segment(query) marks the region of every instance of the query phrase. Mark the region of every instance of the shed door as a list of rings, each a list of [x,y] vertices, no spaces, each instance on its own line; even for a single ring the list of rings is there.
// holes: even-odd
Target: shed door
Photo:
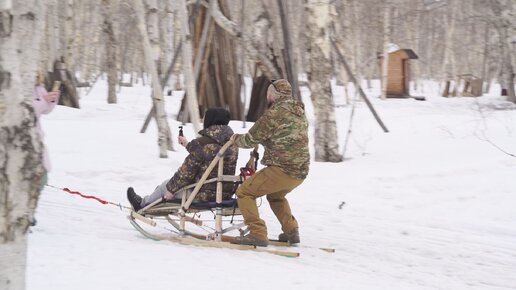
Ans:
[[[410,79],[410,74],[409,59],[404,59],[402,60],[403,64],[402,67],[403,71],[402,73],[403,77],[402,81],[403,89],[403,93],[406,95],[410,94],[409,93],[409,89],[410,83],[409,85]]]

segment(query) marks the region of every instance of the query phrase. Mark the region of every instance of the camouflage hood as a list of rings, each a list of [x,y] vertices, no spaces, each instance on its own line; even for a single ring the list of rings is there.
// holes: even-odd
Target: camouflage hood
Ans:
[[[224,145],[230,138],[233,134],[233,131],[229,126],[225,125],[213,125],[209,127],[198,132],[202,136],[203,136],[207,137],[213,140],[218,144],[220,145]]]

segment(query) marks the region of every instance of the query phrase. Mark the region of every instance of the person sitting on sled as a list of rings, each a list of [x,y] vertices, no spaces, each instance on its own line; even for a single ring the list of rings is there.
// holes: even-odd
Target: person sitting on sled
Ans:
[[[138,211],[142,208],[160,199],[170,200],[176,198],[181,198],[181,195],[175,195],[176,191],[184,187],[197,182],[204,173],[221,148],[230,138],[233,134],[232,130],[228,125],[230,118],[230,112],[222,108],[211,108],[206,111],[204,118],[204,129],[199,131],[200,137],[188,142],[186,138],[182,136],[178,136],[178,142],[188,150],[189,154],[171,179],[165,180],[162,184],[158,185],[152,194],[144,197],[137,195],[132,187],[127,188],[127,197],[134,210]],[[235,175],[238,156],[238,148],[235,146],[230,146],[226,151],[224,155],[224,162],[223,175]],[[216,191],[216,183],[209,183],[202,186],[195,199],[197,201],[215,201]],[[223,199],[230,199],[235,189],[235,185],[231,184],[225,184],[223,191]],[[217,177],[217,170],[212,170],[208,179]]]

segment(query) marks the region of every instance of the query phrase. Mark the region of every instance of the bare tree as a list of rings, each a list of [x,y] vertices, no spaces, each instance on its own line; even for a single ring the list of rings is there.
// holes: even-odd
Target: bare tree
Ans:
[[[390,0],[384,1],[383,14],[384,14],[383,21],[383,49],[382,60],[381,83],[382,87],[381,94],[381,98],[384,99],[387,97],[388,77],[389,53],[389,48],[391,41],[391,12],[392,8]]]
[[[8,0],[0,0],[0,184],[0,288],[6,290],[25,289],[25,280],[27,241],[27,234],[41,189],[41,181],[45,172],[42,163],[42,144],[35,127],[36,118],[32,106],[32,96],[35,79],[36,68],[39,56],[39,46],[44,10],[43,2],[34,0],[21,0],[15,2]]]
[[[321,2],[317,0],[310,0],[307,7],[308,13],[308,29],[309,49],[310,53],[309,60],[309,72],[308,77],[311,94],[311,98],[314,106],[316,122],[315,127],[315,160],[320,161],[339,162],[343,160],[342,155],[338,153],[338,135],[331,89],[330,79],[332,75],[332,68],[330,63],[331,45],[329,35],[330,10],[331,8],[329,2]]]
[[[142,39],[142,44],[146,61],[147,71],[151,74],[153,93],[153,105],[156,111],[156,121],[158,129],[158,144],[160,151],[159,158],[167,158],[167,151],[168,147],[167,140],[169,140],[168,135],[170,131],[166,118],[166,113],[164,107],[164,99],[156,65],[154,60],[149,37],[145,24],[145,19],[144,14],[145,12],[142,0],[133,0],[134,8],[137,18],[137,26]]]
[[[200,130],[200,121],[196,85],[196,81],[193,68],[193,60],[192,51],[193,53],[192,39],[189,26],[187,9],[185,0],[181,0],[179,3],[179,16],[181,20],[181,24],[183,39],[182,52],[183,68],[186,86],[187,99],[187,103],[189,114],[196,133]]]
[[[118,70],[117,67],[117,43],[116,39],[115,34],[114,24],[112,20],[115,4],[114,6],[115,1],[106,0],[102,0],[101,4],[102,4],[103,27],[103,31],[105,36],[106,55],[105,62],[105,66],[107,71],[108,81],[108,97],[107,102],[110,104],[117,103],[116,89],[116,85],[118,80],[117,75]]]
[[[512,57],[515,55],[511,53],[510,34],[511,30],[516,30],[516,20],[514,20],[515,16],[514,5],[515,7],[514,1],[500,0],[490,0],[490,6],[495,16],[493,20],[495,28],[498,33],[500,55],[501,69],[501,78],[503,87],[507,89],[507,97],[509,101],[516,103],[515,85],[514,81],[515,75]]]

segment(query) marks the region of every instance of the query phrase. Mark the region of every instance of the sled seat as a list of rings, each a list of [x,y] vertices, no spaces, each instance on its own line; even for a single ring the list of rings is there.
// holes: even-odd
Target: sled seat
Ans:
[[[187,213],[197,213],[207,211],[215,212],[218,207],[222,209],[222,216],[240,215],[237,203],[236,198],[231,198],[229,199],[222,200],[220,204],[214,201],[198,201],[194,199],[188,208]],[[140,211],[140,214],[149,215],[173,215],[178,213],[183,208],[183,202],[181,198],[178,198],[164,202],[158,202]],[[223,175],[206,181],[205,180],[204,184],[212,182],[232,183],[236,185],[234,188],[235,192],[238,184],[242,183],[242,178],[239,176],[227,175]],[[197,184],[193,184],[181,190],[189,190]],[[234,192],[230,193],[234,195]]]
[[[175,199],[164,203],[161,203],[145,210],[145,215],[161,216],[162,215],[174,215],[178,213],[181,208],[181,199]],[[220,205],[220,208],[222,208],[222,216],[242,215],[238,207],[236,199],[229,199],[227,200],[223,200]],[[210,211],[214,213],[217,207],[217,202],[193,202],[188,210],[189,213],[196,213]]]
[[[230,199],[226,200],[222,200],[222,201],[219,206],[215,201],[201,202],[203,201],[195,201],[191,204],[190,208],[192,209],[203,210],[209,210],[213,209],[217,207],[226,208],[232,208],[237,207],[237,200],[235,199]],[[171,201],[171,203],[177,203],[181,204],[181,199],[179,199]]]

